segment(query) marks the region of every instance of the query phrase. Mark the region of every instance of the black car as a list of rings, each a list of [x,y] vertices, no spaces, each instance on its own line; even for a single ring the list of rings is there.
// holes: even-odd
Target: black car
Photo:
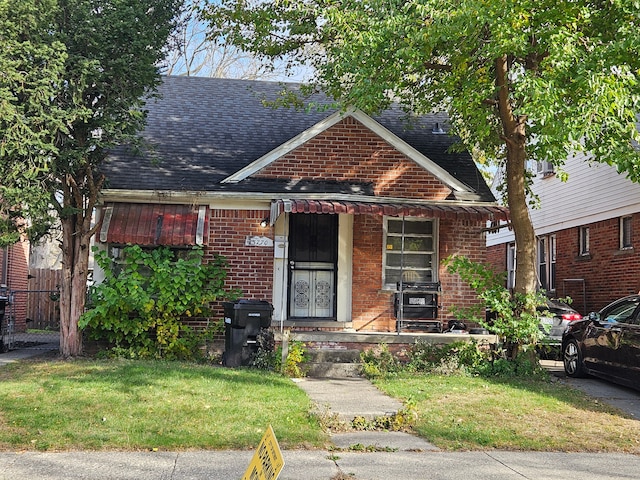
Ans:
[[[562,346],[564,369],[570,377],[580,377],[588,374],[596,376],[636,389],[640,390],[640,295],[631,295],[615,301],[598,312],[593,312],[582,320],[570,323],[563,335]]]

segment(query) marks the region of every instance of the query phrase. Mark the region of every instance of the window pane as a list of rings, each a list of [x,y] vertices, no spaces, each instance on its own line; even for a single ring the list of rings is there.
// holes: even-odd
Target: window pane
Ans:
[[[412,221],[404,220],[404,231],[405,235],[418,234],[431,235],[433,232],[433,223],[431,220],[419,221]],[[402,234],[402,220],[388,220],[387,232],[392,233]]]
[[[433,282],[433,270],[405,270],[403,278],[403,283],[426,282]],[[385,276],[387,284],[393,284],[394,286],[400,281],[401,275],[401,270],[397,269],[387,268],[385,271]]]
[[[429,237],[409,237],[405,236],[404,247],[404,252],[433,252],[433,238]],[[386,249],[400,252],[402,249],[402,237],[397,237],[387,236]]]
[[[397,237],[388,236],[386,242],[386,249],[388,250],[401,251],[402,247],[402,237],[399,236]]]
[[[580,253],[581,255],[585,255],[589,253],[589,227],[582,227],[580,230],[580,236],[579,240],[580,248]]]
[[[387,253],[387,266],[392,267],[401,267],[403,264],[405,268],[430,268],[432,265],[432,255],[428,254],[407,254],[403,255],[397,251],[393,253]]]
[[[405,224],[405,235],[411,235],[415,234],[430,235],[433,233],[433,223],[430,221],[419,221],[421,222],[413,221],[406,221]]]
[[[538,242],[538,260],[540,264],[542,264],[546,263],[546,257],[547,259],[546,250],[546,240],[545,238],[541,238]]]
[[[395,286],[399,281],[400,283],[401,273],[400,269],[394,269],[388,268],[386,269],[385,270],[385,283],[389,285],[393,285]]]
[[[402,221],[396,220],[388,220],[387,229],[388,233],[394,233],[401,234],[403,230],[402,229]]]
[[[632,246],[631,231],[631,217],[623,217],[621,220],[621,248],[628,248]]]
[[[433,250],[433,237],[410,237],[405,239],[405,251],[425,251],[429,252]]]
[[[622,304],[617,306],[605,314],[605,318],[603,320],[607,322],[620,322],[625,323],[629,321],[631,316],[637,307],[638,305],[638,301],[634,300],[633,301],[625,302]]]

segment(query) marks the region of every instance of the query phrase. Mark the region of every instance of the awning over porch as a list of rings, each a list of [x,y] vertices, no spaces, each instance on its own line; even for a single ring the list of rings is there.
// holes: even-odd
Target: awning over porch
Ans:
[[[508,221],[509,213],[507,208],[495,205],[453,205],[409,203],[392,203],[364,202],[333,200],[294,199],[280,199],[272,201],[271,207],[271,223],[274,223],[281,213],[342,214],[359,214],[380,215],[400,217],[422,217],[452,219],[478,219],[496,221]]]
[[[103,208],[103,222],[100,233],[100,241],[104,243],[125,244],[134,244],[144,246],[160,245],[167,246],[191,246],[204,244],[204,236],[206,220],[206,206],[159,204],[108,203]]]

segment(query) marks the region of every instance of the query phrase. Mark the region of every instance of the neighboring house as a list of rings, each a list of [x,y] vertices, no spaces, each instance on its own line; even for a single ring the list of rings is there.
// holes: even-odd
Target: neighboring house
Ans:
[[[440,262],[449,255],[464,254],[477,261],[486,260],[485,222],[507,218],[507,210],[495,204],[495,199],[468,153],[451,153],[447,151],[455,139],[445,133],[447,118],[440,114],[410,119],[396,109],[371,117],[358,110],[343,112],[334,110],[322,96],[312,99],[328,108],[290,109],[265,107],[263,99],[275,100],[284,85],[277,83],[190,77],[166,77],[160,91],[162,98],[148,102],[148,124],[143,136],[153,148],[142,153],[123,148],[114,152],[104,170],[107,178],[100,209],[102,224],[95,243],[117,257],[125,244],[182,248],[192,245],[204,245],[205,257],[221,253],[229,262],[228,286],[240,288],[245,298],[268,300],[274,307],[273,324],[303,330],[396,332],[394,301],[401,279],[403,288],[418,285],[435,293],[428,316],[443,323],[452,318],[449,307],[473,304],[475,297],[466,284],[446,272]]]
[[[4,319],[1,323],[2,332],[0,333],[5,334],[10,323],[12,331],[16,331],[20,332],[26,330],[26,301],[21,301],[22,297],[21,292],[27,291],[28,285],[29,263],[29,242],[24,240],[7,247],[0,248],[0,297],[7,298],[10,303],[6,307]]]
[[[564,169],[568,174],[567,182],[561,182],[556,176],[552,165],[545,162],[536,163],[533,190],[540,200],[540,208],[529,210],[537,238],[537,260],[539,285],[552,297],[570,296],[573,300],[572,306],[584,315],[597,310],[619,297],[638,292],[640,288],[640,185],[633,183],[611,166],[588,161],[583,155],[567,159]],[[507,287],[513,287],[515,268],[515,246],[513,232],[505,228],[487,236],[489,261],[499,270],[508,272]]]

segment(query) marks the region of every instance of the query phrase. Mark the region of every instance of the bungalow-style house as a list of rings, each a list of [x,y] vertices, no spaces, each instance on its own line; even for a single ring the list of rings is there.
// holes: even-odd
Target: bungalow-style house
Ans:
[[[221,254],[229,261],[227,285],[241,289],[243,298],[269,301],[274,307],[272,325],[299,331],[397,332],[399,318],[417,320],[408,325],[438,331],[446,328],[452,305],[465,306],[475,301],[475,295],[458,277],[448,274],[440,262],[449,255],[462,254],[479,261],[486,260],[486,221],[505,219],[508,211],[499,206],[469,154],[448,151],[456,139],[447,134],[447,118],[441,113],[413,119],[395,108],[372,117],[358,110],[336,111],[325,97],[315,96],[311,107],[303,109],[271,108],[264,101],[275,100],[284,87],[282,83],[191,77],[165,77],[159,91],[161,98],[148,101],[148,124],[142,135],[150,147],[140,153],[131,148],[116,149],[104,169],[107,179],[99,213],[103,222],[95,243],[116,256],[124,244],[181,246],[202,245],[206,255]]]
[[[537,237],[538,249],[538,284],[552,297],[572,297],[573,307],[584,315],[598,310],[617,298],[638,292],[640,288],[640,255],[638,235],[640,231],[640,185],[633,183],[611,166],[590,162],[581,154],[567,159],[563,170],[568,173],[568,180],[564,183],[557,177],[551,164],[544,162],[535,163],[533,190],[540,200],[540,207],[529,210]],[[488,259],[498,270],[509,272],[507,286],[512,288],[515,269],[515,246],[513,232],[505,228],[487,235]]]

